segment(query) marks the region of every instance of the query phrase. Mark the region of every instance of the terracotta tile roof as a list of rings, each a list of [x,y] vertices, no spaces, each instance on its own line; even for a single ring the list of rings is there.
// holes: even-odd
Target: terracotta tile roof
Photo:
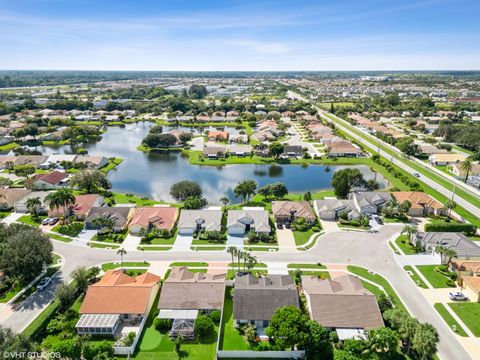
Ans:
[[[480,261],[472,261],[466,260],[468,261],[452,261],[451,265],[454,270],[459,271],[469,271],[473,273],[480,273]]]
[[[52,171],[54,172],[43,174],[39,174],[32,178],[31,181],[32,183],[36,181],[42,181],[53,185],[57,184],[62,180],[68,177],[67,173],[56,171]]]
[[[95,203],[100,196],[96,194],[87,194],[83,195],[76,195],[75,197],[76,201],[74,206],[71,207],[73,214],[78,215],[87,215],[95,204]],[[54,215],[62,215],[65,213],[65,209],[62,207],[54,210],[49,211],[49,214]]]
[[[89,287],[81,306],[80,311],[81,314],[143,314],[146,312],[151,291],[160,280],[158,276],[148,273],[143,274],[135,278],[124,274],[122,270],[108,270],[101,280]]]
[[[139,225],[146,228],[150,225],[152,225],[159,229],[166,229],[171,230],[176,220],[178,212],[178,209],[173,207],[140,207],[135,209],[129,227],[129,228],[135,225]]]
[[[412,208],[420,208],[429,207],[439,209],[445,208],[444,205],[435,200],[427,194],[423,192],[414,191],[412,192],[404,191],[402,192],[392,192],[392,196],[400,203],[407,200],[412,204]]]
[[[479,291],[480,293],[480,277],[476,276],[465,276],[461,279],[463,279],[464,284],[469,286],[472,289],[478,293]]]

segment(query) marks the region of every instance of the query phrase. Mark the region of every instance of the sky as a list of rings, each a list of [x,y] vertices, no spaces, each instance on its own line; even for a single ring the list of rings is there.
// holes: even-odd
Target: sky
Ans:
[[[0,69],[41,70],[158,70],[191,71],[275,71],[316,70],[320,71],[355,70],[480,70],[480,27],[478,17],[480,10],[480,0],[223,0],[0,0]]]

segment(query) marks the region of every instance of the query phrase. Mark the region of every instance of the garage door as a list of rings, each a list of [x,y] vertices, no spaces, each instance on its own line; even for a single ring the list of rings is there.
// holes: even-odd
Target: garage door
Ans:
[[[229,228],[228,230],[228,234],[231,235],[244,235],[244,229],[242,228]]]
[[[193,235],[193,228],[180,228],[179,230],[179,234],[184,236]]]

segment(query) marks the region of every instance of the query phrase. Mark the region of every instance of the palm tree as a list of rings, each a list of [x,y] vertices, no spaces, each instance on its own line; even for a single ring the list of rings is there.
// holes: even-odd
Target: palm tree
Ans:
[[[465,176],[464,181],[466,183],[468,179],[468,177],[473,168],[473,162],[471,158],[472,157],[467,157],[460,165],[461,170],[465,172]]]
[[[116,217],[98,216],[100,217],[97,217],[92,220],[92,224],[95,228],[108,231],[111,234],[114,230],[117,219]]]
[[[447,265],[448,268],[453,258],[457,257],[457,255],[456,251],[450,248],[443,246],[439,245],[435,248],[435,252],[439,254],[441,257],[441,263]]]
[[[56,191],[47,195],[45,199],[49,204],[50,210],[57,210],[62,207],[64,208],[64,215],[68,217],[68,211],[70,206],[74,205],[76,203],[76,199],[74,194],[72,190],[67,188],[61,188]]]
[[[230,200],[226,197],[222,197],[221,199],[220,197],[220,202],[222,203],[224,207],[226,207]]]
[[[451,211],[455,208],[457,204],[452,200],[447,200],[447,203],[446,201],[445,206],[448,210],[448,218],[452,217],[451,216]]]
[[[232,269],[234,266],[234,257],[236,256],[237,252],[238,251],[236,247],[232,246],[231,246],[227,248],[227,253],[231,254],[232,260]]]
[[[236,256],[237,254],[237,259],[238,271],[240,271],[240,262],[242,258],[243,258],[245,254],[242,250],[238,250]]]
[[[408,225],[404,227],[402,232],[407,233],[408,235],[409,240],[410,242],[413,235],[418,232],[417,227]]]
[[[39,197],[34,197],[36,198],[31,198],[27,199],[26,204],[26,206],[30,214],[34,217],[38,216],[37,215],[38,209],[42,204],[42,203]]]
[[[123,271],[123,256],[127,254],[127,251],[123,248],[121,248],[117,250],[117,255],[120,255],[121,259],[121,268]]]
[[[253,269],[256,265],[257,264],[257,260],[255,256],[248,255],[247,265],[247,269],[249,270]]]

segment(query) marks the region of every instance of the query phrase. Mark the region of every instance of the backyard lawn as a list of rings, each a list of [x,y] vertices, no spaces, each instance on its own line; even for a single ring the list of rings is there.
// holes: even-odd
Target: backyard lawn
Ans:
[[[395,241],[395,242],[405,255],[411,255],[416,254],[416,253],[415,249],[411,246],[409,242],[408,235],[400,235]]]
[[[159,204],[160,202],[152,200],[146,197],[141,198],[132,194],[113,193],[113,199],[115,200],[116,204],[135,204],[138,206],[152,206],[156,204]]]
[[[475,336],[480,337],[480,303],[468,302],[463,303],[450,303],[448,304],[472,332]]]
[[[464,337],[468,335],[466,333],[465,331],[453,317],[448,311],[442,303],[435,303],[434,307],[440,315],[452,330],[456,332],[459,335]]]
[[[221,329],[219,349],[224,350],[248,350],[248,343],[245,338],[245,337],[240,334],[238,330],[234,328],[233,309],[233,302],[231,296],[230,298],[231,286],[226,288]]]
[[[418,268],[418,270],[422,273],[431,285],[435,288],[446,288],[450,287],[446,284],[446,281],[450,279],[446,276],[434,270],[439,266],[437,265],[420,265],[416,267]]]

